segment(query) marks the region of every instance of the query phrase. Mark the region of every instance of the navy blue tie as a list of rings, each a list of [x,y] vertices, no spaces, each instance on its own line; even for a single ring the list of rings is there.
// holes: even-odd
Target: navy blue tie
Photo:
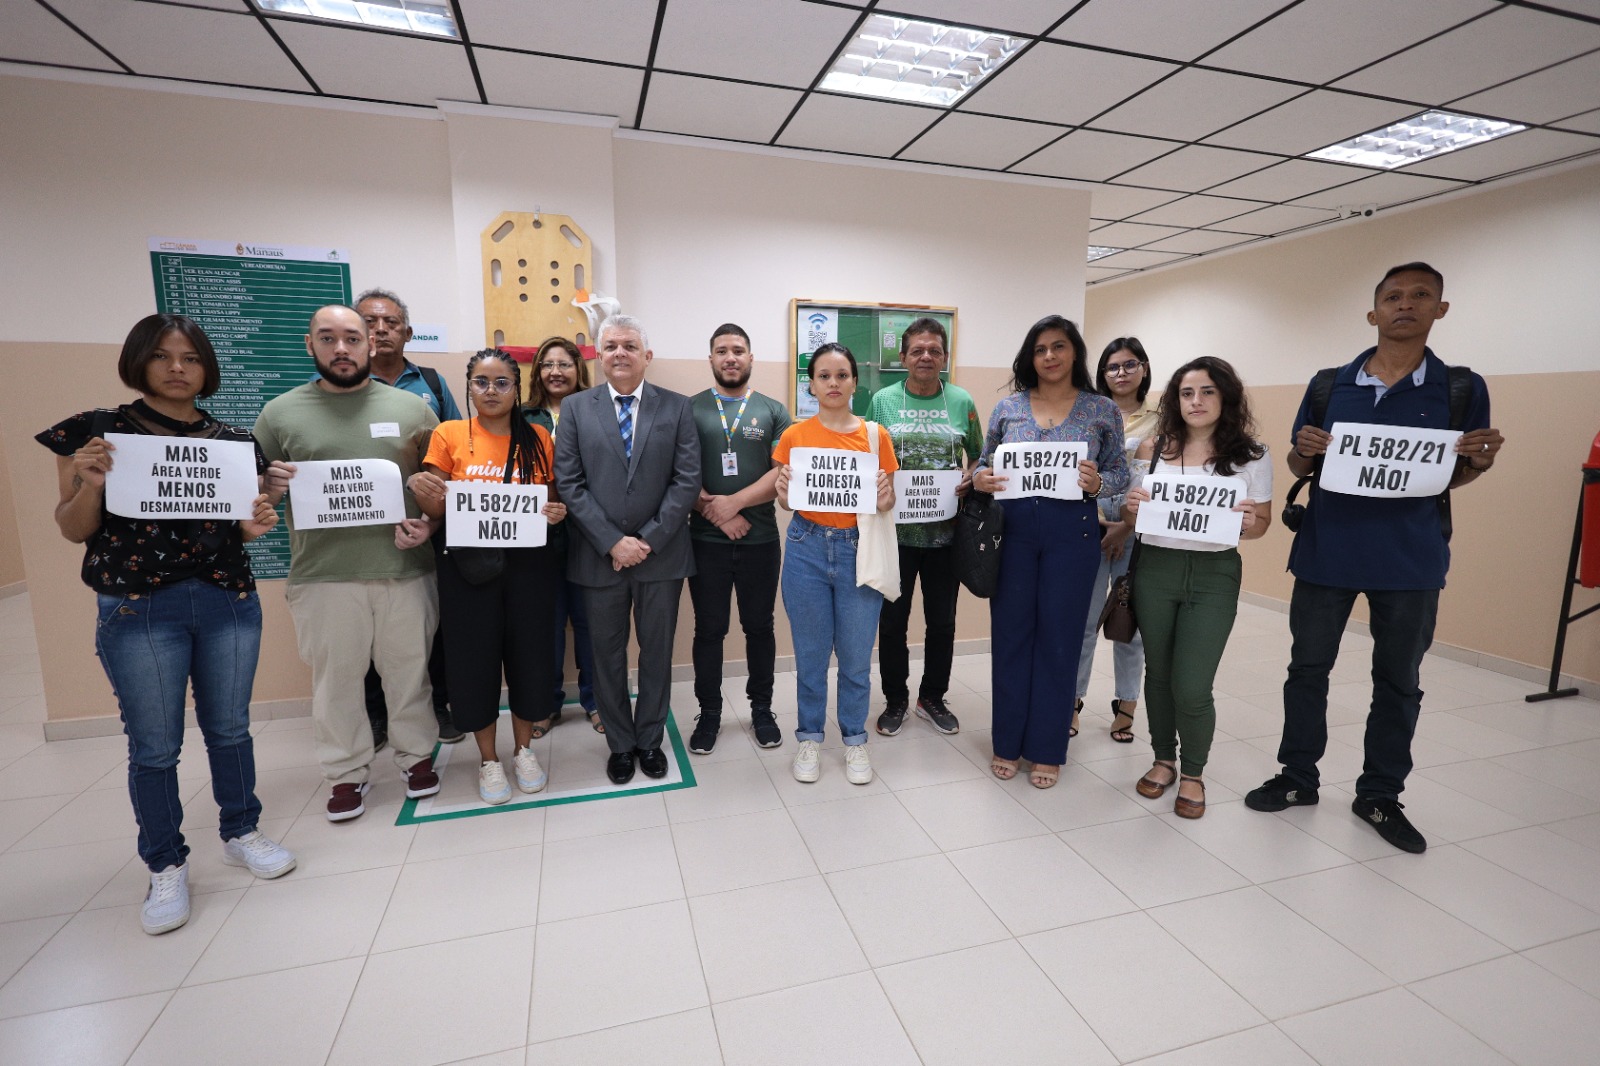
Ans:
[[[631,405],[636,397],[630,396],[618,396],[618,401],[621,406],[619,425],[626,457],[631,461],[631,456],[633,440],[633,418],[631,412]]]

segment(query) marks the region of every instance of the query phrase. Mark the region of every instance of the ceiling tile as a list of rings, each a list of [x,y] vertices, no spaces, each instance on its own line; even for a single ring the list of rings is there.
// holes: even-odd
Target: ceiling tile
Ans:
[[[1315,90],[1207,138],[1207,143],[1294,155],[1301,155],[1417,114],[1417,107],[1327,90]]]
[[[1177,198],[1173,192],[1112,185],[1096,185],[1091,188],[1091,217],[1098,219],[1112,220],[1124,218],[1156,207]]]
[[[234,13],[148,4],[126,3],[107,4],[98,0],[53,0],[54,7],[139,74],[239,85],[307,91],[310,87],[258,21],[238,7]]]
[[[1284,6],[1285,0],[1206,0],[1203,18],[1196,17],[1194,0],[1097,0],[1076,10],[1051,36],[1067,40],[1189,62]]]
[[[1144,250],[1131,250],[1117,253],[1095,261],[1096,265],[1102,268],[1147,268],[1172,262],[1188,257],[1181,253],[1148,251]]]
[[[769,0],[760,4],[743,0],[673,0],[667,4],[655,58],[656,69],[715,75],[762,83],[807,88],[837,52],[860,12],[793,0]]]
[[[1182,198],[1139,214],[1134,221],[1186,227],[1209,225],[1230,217],[1259,208],[1257,202],[1202,195],[1194,195]]]
[[[1177,68],[1173,65],[1042,42],[995,73],[980,89],[964,100],[962,110],[1069,124],[1081,124]]]
[[[1278,157],[1243,151],[1202,146],[1188,146],[1120,176],[1124,180],[1141,185],[1194,192],[1279,162]]]
[[[1452,110],[1509,119],[1520,122],[1547,123],[1596,107],[1600,107],[1600,52],[1595,52],[1484,92],[1451,102]]]
[[[520,0],[459,0],[468,35],[474,45],[488,44],[618,63],[646,65],[659,0],[539,0],[538,4]]]
[[[880,5],[906,12],[919,19],[1033,35],[1042,33],[1063,16],[1072,6],[1071,0],[986,0],[979,6],[968,0],[917,0],[910,4],[903,3]]]
[[[1407,4],[1402,14],[1393,0],[1304,0],[1245,37],[1206,57],[1206,64],[1322,84],[1497,6],[1490,0],[1444,0]]]
[[[1091,283],[1125,275],[1135,272],[1131,270],[1118,267],[1100,267],[1090,263],[1085,270],[1086,280]]]
[[[1600,138],[1545,130],[1529,130],[1433,158],[1406,168],[1406,173],[1458,178],[1468,180],[1486,180],[1529,167],[1600,149]]]
[[[96,69],[121,70],[118,66],[59,19],[37,4],[10,3],[0,6],[0,58]]]
[[[1013,168],[1016,172],[1046,175],[1086,181],[1102,181],[1146,161],[1171,151],[1178,146],[1175,142],[1079,129],[1027,158]]]
[[[1152,243],[1142,250],[1149,251],[1166,251],[1196,254],[1202,254],[1259,240],[1258,236],[1219,231],[1191,230],[1176,236]]]
[[[731,83],[709,79],[657,73],[650,79],[641,129],[767,143],[802,96],[798,90]]]
[[[1600,0],[1543,0],[1543,6],[1586,16],[1592,18],[1600,18]]]
[[[1325,222],[1338,218],[1334,212],[1286,205],[1277,205],[1244,215],[1226,220],[1223,228],[1240,232],[1270,235],[1287,232],[1311,225]]]
[[[1417,198],[1451,191],[1465,187],[1459,182],[1420,176],[1405,172],[1383,172],[1357,182],[1298,198],[1293,202],[1299,206],[1335,209],[1343,205],[1357,206],[1376,203],[1380,208],[1408,202]]]
[[[1294,87],[1260,79],[1188,68],[1096,120],[1096,127],[1117,131],[1198,140],[1217,130],[1282,102],[1303,91]]]
[[[488,101],[493,104],[619,117],[624,125],[632,125],[637,112],[644,72],[635,69],[529,55],[476,47],[474,51]]]
[[[785,129],[777,144],[885,157],[890,157],[943,113],[942,109],[923,108],[889,102],[814,93],[809,96]]]
[[[1372,173],[1371,169],[1312,160],[1297,159],[1282,162],[1275,166],[1207,190],[1211,194],[1277,202],[1281,202],[1334,186],[1356,181]]]
[[[1432,104],[1455,99],[1600,46],[1600,26],[1520,7],[1505,6],[1467,25],[1336,82],[1339,87]]]
[[[1600,110],[1595,110],[1586,113],[1561,120],[1557,125],[1564,129],[1577,130],[1600,134]]]
[[[1172,237],[1184,232],[1181,228],[1125,222],[1114,222],[1095,228],[1092,222],[1088,243],[1102,247],[1133,248],[1166,238]]]
[[[897,158],[993,169],[1003,169],[1060,134],[1059,128],[1039,124],[964,114],[955,111]]]
[[[237,12],[249,4],[249,0],[182,0],[183,4]],[[136,0],[136,2],[163,2],[163,0]]]
[[[274,19],[274,28],[326,94],[428,105],[440,99],[478,102],[478,96],[464,49],[457,43]]]

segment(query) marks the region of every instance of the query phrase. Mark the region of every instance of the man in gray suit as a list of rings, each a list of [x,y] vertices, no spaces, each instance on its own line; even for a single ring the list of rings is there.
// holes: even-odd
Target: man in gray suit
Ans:
[[[606,772],[616,785],[633,778],[635,757],[646,776],[661,777],[668,771],[663,742],[671,677],[673,641],[683,580],[695,572],[687,518],[700,492],[700,448],[689,398],[644,382],[652,354],[644,327],[632,316],[616,315],[604,322],[597,341],[598,357],[607,385],[577,393],[564,402],[556,452],[556,477],[560,494],[581,536],[569,541],[568,578],[584,588],[593,638],[596,700],[611,752]],[[629,707],[627,653],[630,609],[637,627],[640,651],[637,703]]]

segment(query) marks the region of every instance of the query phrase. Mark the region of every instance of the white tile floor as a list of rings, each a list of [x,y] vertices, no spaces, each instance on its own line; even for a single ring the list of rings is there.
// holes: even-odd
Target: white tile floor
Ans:
[[[1244,607],[1221,675],[1208,816],[1186,823],[1132,790],[1150,754],[1107,739],[1109,679],[1096,673],[1086,726],[1054,791],[988,776],[988,658],[959,659],[951,698],[965,731],[946,739],[914,719],[899,738],[871,740],[877,779],[867,788],[846,784],[834,734],[818,785],[799,786],[787,772],[794,742],[764,753],[749,741],[741,678],[727,684],[732,713],[714,755],[693,760],[698,788],[398,828],[399,779],[381,772],[363,819],[329,825],[305,719],[264,723],[256,733],[265,829],[299,852],[300,868],[278,882],[259,882],[221,863],[200,738],[190,736],[181,772],[193,855],[194,916],[184,929],[153,939],[138,929],[145,874],[134,854],[121,737],[43,744],[41,685],[26,597],[0,601],[0,986],[0,1061],[19,1064],[228,1063],[316,1064],[851,1063],[1473,1064],[1593,1062],[1600,1016],[1600,702],[1577,699],[1528,706],[1522,681],[1431,658],[1407,809],[1433,846],[1421,857],[1394,852],[1348,812],[1350,782],[1359,770],[1366,639],[1349,636],[1335,680],[1323,804],[1271,816],[1245,810],[1238,797],[1275,770],[1285,617]],[[793,728],[793,677],[780,677],[778,705]],[[678,686],[679,729],[692,730],[689,686]]]

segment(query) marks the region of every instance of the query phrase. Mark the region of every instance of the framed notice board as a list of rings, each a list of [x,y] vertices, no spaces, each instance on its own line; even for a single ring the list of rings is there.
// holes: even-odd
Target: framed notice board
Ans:
[[[818,405],[807,389],[810,357],[824,343],[837,342],[847,346],[856,357],[859,373],[857,389],[851,407],[859,415],[865,415],[871,396],[881,388],[907,377],[900,361],[899,346],[901,334],[916,319],[929,316],[944,325],[949,339],[949,359],[941,377],[948,382],[954,369],[957,345],[956,308],[928,305],[825,301],[806,299],[790,300],[790,409],[797,421],[815,415]]]

